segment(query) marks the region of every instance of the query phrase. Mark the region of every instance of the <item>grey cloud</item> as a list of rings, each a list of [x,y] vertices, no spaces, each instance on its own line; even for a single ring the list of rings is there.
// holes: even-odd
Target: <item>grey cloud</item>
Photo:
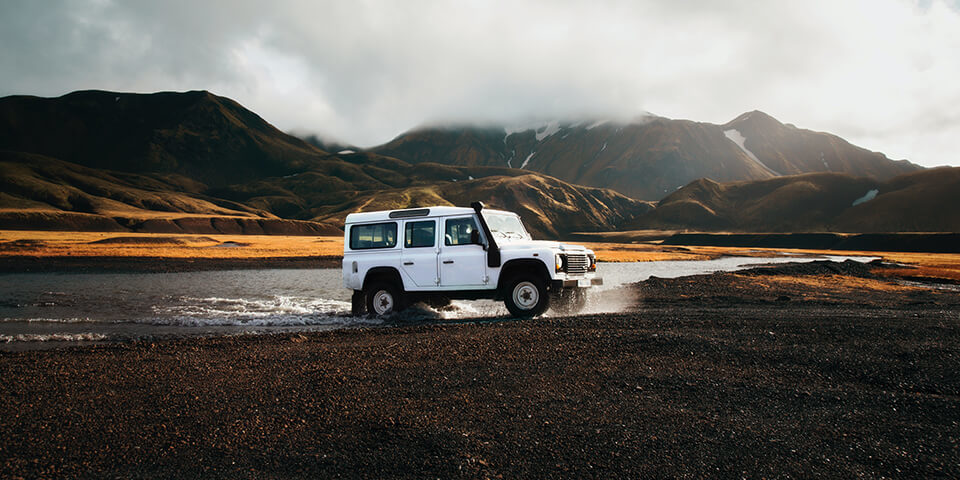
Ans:
[[[930,133],[909,119],[937,117],[939,128],[928,145],[942,145],[948,132],[960,134],[960,123],[944,112],[945,101],[960,96],[959,68],[950,53],[960,50],[960,15],[939,0],[920,6],[904,0],[880,0],[871,2],[791,1],[528,1],[524,2],[354,1],[164,1],[59,0],[42,2],[14,0],[0,4],[0,59],[6,67],[0,73],[0,94],[58,95],[84,87],[136,91],[206,89],[237,99],[282,129],[312,131],[363,145],[380,143],[417,124],[440,121],[511,121],[519,118],[588,115],[632,116],[647,110],[667,116],[723,123],[744,111],[759,109],[797,125],[876,143],[862,146],[906,157],[923,164],[960,163],[945,149],[917,148]]]

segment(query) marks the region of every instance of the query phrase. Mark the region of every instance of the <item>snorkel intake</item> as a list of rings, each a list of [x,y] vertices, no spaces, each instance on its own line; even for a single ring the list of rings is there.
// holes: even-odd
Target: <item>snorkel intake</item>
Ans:
[[[499,248],[493,235],[488,226],[486,221],[481,212],[484,206],[481,201],[471,202],[471,206],[476,213],[481,227],[489,243],[487,250],[487,261],[488,267],[495,268],[501,266],[501,257]]]

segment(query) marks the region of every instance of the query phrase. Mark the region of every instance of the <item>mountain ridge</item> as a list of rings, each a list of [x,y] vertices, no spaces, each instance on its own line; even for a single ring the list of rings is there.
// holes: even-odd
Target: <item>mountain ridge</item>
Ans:
[[[801,129],[783,124],[763,112],[755,111],[745,113],[722,125],[648,115],[630,120],[585,120],[553,121],[521,128],[488,125],[480,126],[422,126],[404,133],[387,143],[367,150],[414,163],[426,161],[456,165],[489,165],[518,167],[549,175],[571,183],[611,188],[630,197],[647,200],[658,200],[699,177],[718,181],[760,180],[780,175],[833,171],[883,179],[923,168],[905,161],[893,161],[882,154],[857,147],[832,134]],[[738,145],[732,132],[742,139]]]
[[[925,232],[960,232],[960,212],[943,206],[960,203],[960,167],[939,167],[901,175],[885,181],[836,173],[818,173],[780,177],[765,180],[719,183],[704,179],[693,182],[657,203],[657,207],[629,224],[629,228],[687,229],[705,231],[764,232],[835,232],[858,233]]]
[[[649,205],[600,189],[572,185],[518,169],[495,167],[457,167],[424,162],[416,165],[383,155],[346,150],[333,154],[283,132],[233,100],[203,91],[134,94],[99,91],[79,91],[55,98],[17,96],[0,98],[0,228],[59,228],[59,223],[87,228],[118,228],[180,231],[261,231],[265,225],[294,234],[312,234],[342,227],[343,217],[359,198],[367,208],[379,203],[368,200],[382,194],[404,199],[406,188],[428,193],[419,197],[447,205],[451,198],[462,199],[461,188],[451,185],[463,181],[476,191],[489,191],[508,183],[515,187],[499,191],[506,198],[486,199],[490,205],[523,204],[542,217],[527,219],[534,233],[546,235],[578,228],[601,228],[614,219],[625,221],[648,210]],[[558,213],[567,210],[560,198],[582,200],[584,205],[605,201],[618,206],[615,213],[593,209],[586,219]],[[525,190],[539,192],[537,197],[516,201]],[[499,177],[523,177],[510,182]]]
[[[960,231],[960,224],[954,216],[936,212],[938,203],[960,201],[960,169],[928,170],[856,147],[831,134],[798,129],[757,111],[748,112],[721,126],[652,116],[629,120],[558,122],[507,128],[426,127],[416,136],[399,136],[391,143],[401,151],[418,150],[414,162],[389,154],[395,152],[346,148],[333,153],[280,131],[235,101],[204,91],[145,94],[81,91],[54,98],[19,96],[0,98],[0,228],[83,229],[212,233],[338,234],[348,212],[436,205],[466,205],[475,200],[519,213],[534,235],[558,238],[576,231],[605,231],[653,228],[719,230],[805,231],[832,229],[873,231],[883,229]],[[662,194],[656,204],[623,194],[622,187],[632,185]],[[709,168],[745,180],[725,181],[705,175],[678,185],[679,180]],[[825,169],[861,169],[870,175],[829,172],[776,175],[819,166]],[[581,185],[564,179],[572,176],[610,185]],[[463,165],[428,160],[450,155]],[[614,152],[614,161],[602,158],[601,152]],[[314,142],[338,148],[347,144]],[[823,155],[810,154],[809,144]]]

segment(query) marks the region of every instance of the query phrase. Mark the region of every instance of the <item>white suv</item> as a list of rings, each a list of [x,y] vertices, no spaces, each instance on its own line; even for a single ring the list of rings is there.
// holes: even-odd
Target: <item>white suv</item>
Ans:
[[[515,213],[483,208],[483,203],[475,202],[469,208],[440,206],[436,207],[350,214],[346,217],[342,276],[345,287],[353,290],[352,313],[359,316],[367,312],[381,317],[396,312],[417,301],[423,301],[435,305],[454,299],[502,299],[510,313],[517,317],[532,317],[542,314],[550,307],[566,313],[578,312],[586,303],[586,288],[603,283],[596,273],[596,259],[593,252],[581,246],[532,240]]]

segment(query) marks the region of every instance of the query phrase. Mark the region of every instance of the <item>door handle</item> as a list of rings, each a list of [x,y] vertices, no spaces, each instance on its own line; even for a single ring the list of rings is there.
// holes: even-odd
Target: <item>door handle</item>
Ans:
[[[455,262],[452,260],[445,260],[441,263],[446,264],[452,264]]]
[[[410,261],[406,261],[408,262],[403,262],[403,265],[407,266],[412,265],[414,265],[414,262]]]

